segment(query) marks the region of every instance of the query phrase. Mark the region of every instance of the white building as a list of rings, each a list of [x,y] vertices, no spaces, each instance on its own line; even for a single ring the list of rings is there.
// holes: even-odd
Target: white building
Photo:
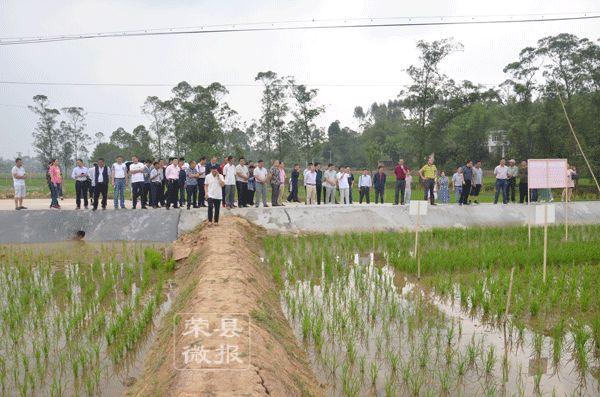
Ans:
[[[507,138],[506,130],[495,130],[488,132],[488,150],[491,155],[497,155],[503,158],[506,157],[506,152],[508,148],[509,142]]]

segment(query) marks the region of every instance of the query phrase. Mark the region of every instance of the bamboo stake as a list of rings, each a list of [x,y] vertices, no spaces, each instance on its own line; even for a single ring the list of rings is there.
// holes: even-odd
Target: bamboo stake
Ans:
[[[515,267],[513,266],[511,269],[509,285],[509,289],[508,290],[506,306],[504,318],[504,322],[506,323],[508,316],[510,305],[512,291],[513,281],[514,271]]]

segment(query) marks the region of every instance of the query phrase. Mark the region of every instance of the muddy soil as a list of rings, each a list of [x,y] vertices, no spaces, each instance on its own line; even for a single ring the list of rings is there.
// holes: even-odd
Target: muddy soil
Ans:
[[[317,381],[308,364],[306,354],[299,346],[281,310],[276,286],[265,264],[260,261],[261,243],[260,237],[264,231],[239,217],[225,217],[217,227],[202,227],[194,232],[183,236],[175,243],[174,250],[186,252],[189,256],[180,262],[180,267],[195,267],[178,287],[179,293],[171,314],[164,320],[151,352],[147,359],[143,375],[129,388],[127,395],[139,396],[322,396],[325,390]],[[173,331],[174,313],[248,313],[250,317],[250,339],[252,348],[247,369],[239,370],[176,370],[174,363],[176,338]]]

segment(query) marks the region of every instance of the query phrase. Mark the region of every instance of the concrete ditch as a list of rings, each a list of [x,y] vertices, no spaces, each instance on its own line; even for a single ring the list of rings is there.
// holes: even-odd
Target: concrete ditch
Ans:
[[[138,241],[171,242],[184,233],[192,230],[206,220],[207,214],[206,209],[180,210],[112,210],[92,212],[88,211],[61,210],[0,211],[0,244],[15,243],[38,243],[69,240],[77,238],[77,232],[85,232],[85,241]],[[294,205],[272,208],[245,208],[222,212],[222,216],[238,215],[272,233],[324,233],[379,230],[406,230],[414,227],[415,218],[408,215],[408,206],[376,205],[344,205],[314,206]],[[422,228],[449,227],[514,226],[527,224],[528,214],[533,214],[532,207],[521,205],[502,205],[483,204],[468,206],[449,205],[430,207],[428,215],[421,218]],[[568,204],[568,221],[574,224],[600,224],[600,202],[576,202]],[[556,223],[563,223],[565,218],[565,206],[561,203],[556,203]]]

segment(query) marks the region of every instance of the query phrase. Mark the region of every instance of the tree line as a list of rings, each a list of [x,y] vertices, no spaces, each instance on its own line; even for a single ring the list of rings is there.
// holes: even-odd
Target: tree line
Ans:
[[[597,170],[600,165],[600,92],[600,46],[594,41],[564,33],[539,39],[536,46],[524,48],[502,71],[508,76],[503,83],[494,86],[454,80],[443,72],[443,61],[464,46],[450,38],[416,44],[420,54],[418,61],[405,70],[411,81],[396,97],[382,103],[374,103],[367,107],[357,106],[353,115],[359,127],[355,130],[333,120],[326,129],[316,124],[325,109],[318,101],[319,90],[296,83],[292,76],[282,76],[272,71],[259,72],[254,80],[262,85],[261,110],[259,119],[244,122],[226,100],[228,89],[218,82],[205,86],[181,82],[172,89],[169,98],[148,96],[140,111],[151,120],[147,125],[139,125],[129,132],[120,126],[108,136],[99,131],[92,137],[86,132],[85,111],[79,107],[52,109],[46,96],[36,95],[30,108],[40,118],[33,132],[35,149],[41,161],[57,158],[66,166],[78,157],[113,159],[118,153],[127,157],[135,153],[142,158],[165,158],[171,156],[198,157],[228,154],[250,158],[283,159],[288,163],[316,161],[358,166],[372,166],[382,160],[404,158],[410,164],[418,164],[432,154],[440,166],[451,166],[472,160],[495,161],[503,154],[516,159],[566,157],[579,166],[582,160],[571,134],[558,98],[559,92],[564,99],[567,111],[584,149]],[[493,135],[504,152],[489,151],[488,142]],[[96,144],[93,153],[87,153],[91,144]]]

